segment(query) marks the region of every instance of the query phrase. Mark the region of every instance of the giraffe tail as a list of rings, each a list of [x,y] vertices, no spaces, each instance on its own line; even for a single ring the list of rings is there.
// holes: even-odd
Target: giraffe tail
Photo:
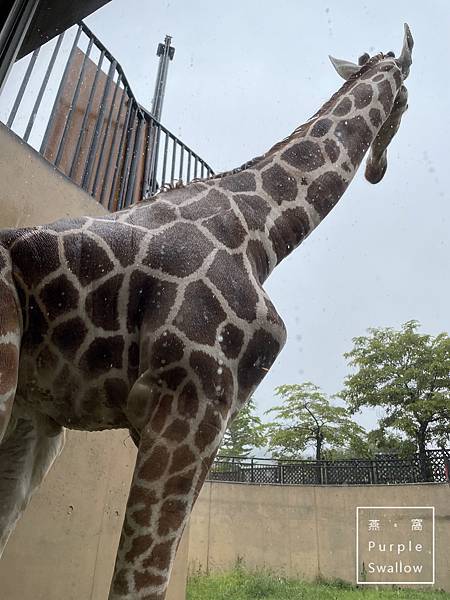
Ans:
[[[18,375],[21,334],[21,318],[20,305],[16,289],[13,282],[11,259],[6,249],[0,243],[0,443],[3,438],[9,421],[16,391]]]

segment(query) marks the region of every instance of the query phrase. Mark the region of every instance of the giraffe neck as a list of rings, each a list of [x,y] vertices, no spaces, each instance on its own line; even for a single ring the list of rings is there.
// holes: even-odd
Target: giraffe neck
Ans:
[[[247,225],[249,244],[247,252],[256,266],[260,280],[264,280],[271,271],[306,238],[336,204],[352,180],[363,158],[390,112],[402,81],[400,69],[393,59],[385,59],[381,62],[375,57],[356,76],[345,82],[341,89],[310,119],[285,140],[275,145],[267,154],[248,163],[244,167],[221,178],[206,183],[226,192],[233,192],[233,198]]]

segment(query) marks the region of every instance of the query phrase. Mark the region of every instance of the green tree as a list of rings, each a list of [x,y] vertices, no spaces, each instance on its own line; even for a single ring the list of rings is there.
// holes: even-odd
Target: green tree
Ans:
[[[248,456],[253,448],[260,448],[266,444],[266,437],[264,433],[264,426],[260,418],[255,413],[255,402],[251,398],[240,410],[226,430],[222,444],[219,450],[220,456]]]
[[[346,446],[353,440],[364,435],[364,430],[352,420],[346,408],[332,405],[321,389],[309,381],[301,384],[282,385],[276,389],[276,393],[282,400],[282,405],[273,408],[265,413],[275,413],[277,419],[266,426],[268,438],[268,446],[274,457],[300,458],[303,452],[309,447],[314,446],[316,460],[322,459],[326,449],[341,448]]]
[[[339,449],[335,448],[326,450],[324,454],[325,458],[330,460],[359,458],[372,459],[381,454],[396,455],[400,457],[407,457],[416,452],[416,447],[414,443],[409,440],[402,438],[399,434],[389,433],[381,429],[376,429],[368,432],[366,436],[359,436],[355,437],[351,440],[346,448]]]
[[[396,433],[388,432],[382,428],[378,428],[369,432],[367,436],[367,444],[370,457],[374,457],[377,454],[390,454],[397,455],[401,457],[407,457],[416,452],[416,444],[410,440],[403,437]]]
[[[379,428],[383,435],[401,432],[409,441],[414,443],[422,457],[426,457],[426,447],[433,442],[443,446],[450,440],[450,338],[445,332],[435,336],[418,333],[419,324],[416,320],[404,323],[400,331],[389,328],[373,328],[368,330],[369,335],[353,338],[354,348],[344,355],[357,371],[346,378],[344,391],[339,395],[347,402],[351,412],[359,411],[363,406],[383,407],[385,414],[379,421]]]

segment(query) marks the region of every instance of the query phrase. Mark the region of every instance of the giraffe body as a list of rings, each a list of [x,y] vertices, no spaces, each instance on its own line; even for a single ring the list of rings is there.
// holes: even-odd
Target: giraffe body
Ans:
[[[105,217],[72,219],[30,229],[0,231],[0,440],[0,492],[6,500],[0,512],[0,544],[5,542],[33,492],[63,447],[64,427],[86,430],[128,428],[139,449],[109,599],[114,600],[162,600],[181,533],[229,422],[254,391],[279,354],[286,337],[285,327],[262,286],[269,274],[318,224],[342,196],[369,147],[368,180],[378,180],[384,175],[386,150],[407,105],[402,64],[392,56],[377,55],[353,72],[346,83],[316,115],[263,156],[230,173],[159,194],[156,199]],[[16,477],[1,478],[8,465]]]

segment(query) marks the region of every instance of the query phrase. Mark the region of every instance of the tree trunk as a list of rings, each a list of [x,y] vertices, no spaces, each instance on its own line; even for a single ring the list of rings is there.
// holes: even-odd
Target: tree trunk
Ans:
[[[428,423],[421,423],[421,424],[417,433],[417,441],[419,454],[420,468],[422,480],[426,482],[429,481],[433,481],[433,478],[431,466],[429,462],[426,450],[426,435]]]
[[[316,461],[319,461],[322,459],[322,453],[323,435],[319,429],[316,435]],[[318,484],[322,484],[322,472],[321,463],[317,462],[316,467],[316,480]]]
[[[322,458],[322,452],[323,438],[323,434],[319,431],[316,436],[316,460],[321,460]]]

